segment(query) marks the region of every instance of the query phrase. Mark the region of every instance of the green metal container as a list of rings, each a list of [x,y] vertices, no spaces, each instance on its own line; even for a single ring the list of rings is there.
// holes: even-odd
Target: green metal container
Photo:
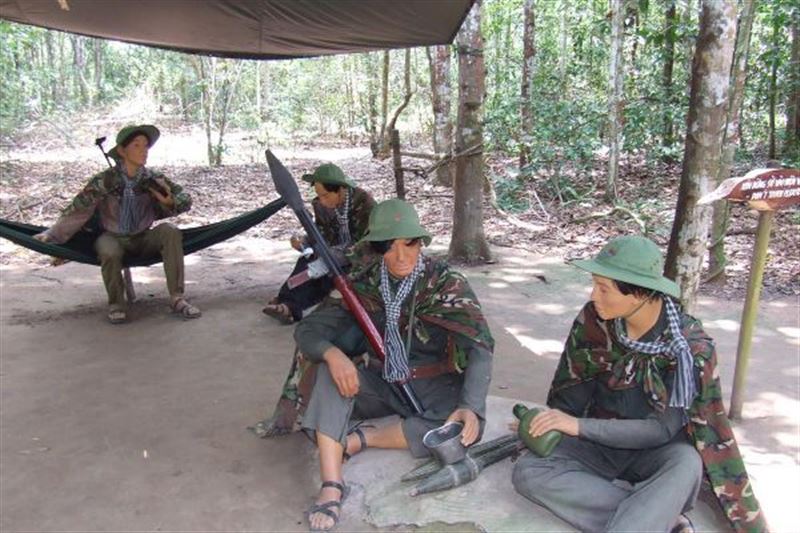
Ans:
[[[518,432],[519,437],[529,449],[541,457],[545,457],[549,456],[560,441],[562,437],[562,433],[556,430],[551,430],[544,434],[534,438],[528,431],[532,419],[542,410],[538,408],[529,408],[522,404],[516,404],[513,408],[513,414],[520,420]]]

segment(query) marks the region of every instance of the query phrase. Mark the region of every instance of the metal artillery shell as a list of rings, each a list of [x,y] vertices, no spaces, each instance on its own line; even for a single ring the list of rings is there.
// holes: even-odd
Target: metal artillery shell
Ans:
[[[512,440],[490,450],[474,458],[469,455],[462,461],[442,468],[419,483],[408,493],[413,496],[437,491],[446,490],[465,484],[475,479],[483,468],[512,455],[518,446],[516,439]]]
[[[449,489],[466,483],[475,479],[480,472],[480,468],[473,457],[468,456],[463,460],[458,462],[444,467],[434,474],[423,480],[408,493],[411,496]]]
[[[505,444],[516,440],[517,436],[513,434],[507,434],[492,440],[481,443],[470,447],[467,451],[467,455],[474,459],[488,452]],[[438,471],[442,468],[441,464],[433,458],[402,476],[401,481],[406,482],[419,480],[429,476]]]

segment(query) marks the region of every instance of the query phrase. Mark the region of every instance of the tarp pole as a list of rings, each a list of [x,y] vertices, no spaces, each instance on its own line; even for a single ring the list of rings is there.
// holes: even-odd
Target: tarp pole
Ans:
[[[772,224],[775,212],[771,210],[759,211],[759,216],[749,281],[740,326],[734,381],[732,392],[729,419],[741,419],[745,384],[750,355],[754,325],[756,319]]]

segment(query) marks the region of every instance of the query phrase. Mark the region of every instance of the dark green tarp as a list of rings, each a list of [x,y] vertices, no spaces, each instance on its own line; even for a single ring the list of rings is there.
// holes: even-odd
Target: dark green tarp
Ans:
[[[451,43],[474,0],[0,0],[0,19],[85,35],[186,52],[237,58],[262,59],[282,59]]]

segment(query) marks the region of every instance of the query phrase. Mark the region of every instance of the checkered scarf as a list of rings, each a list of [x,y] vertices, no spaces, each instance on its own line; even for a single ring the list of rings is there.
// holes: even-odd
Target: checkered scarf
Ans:
[[[339,245],[345,246],[349,246],[352,240],[349,228],[349,215],[351,199],[351,189],[346,186],[346,192],[345,199],[342,205],[336,208],[335,209],[336,215],[339,225],[339,236],[340,240]]]
[[[408,356],[399,331],[399,319],[403,302],[412,291],[424,267],[423,257],[421,253],[412,272],[401,281],[395,294],[392,294],[388,270],[384,260],[381,261],[380,272],[380,292],[384,303],[386,319],[384,335],[384,346],[386,353],[383,370],[383,378],[389,382],[404,382],[410,377],[410,370],[408,364]]]
[[[140,221],[140,213],[136,207],[136,195],[134,189],[135,185],[147,174],[144,166],[140,167],[134,176],[129,178],[124,167],[124,163],[120,161],[117,166],[117,171],[121,178],[124,187],[121,202],[119,224],[119,233],[125,235],[132,233],[137,229]]]
[[[688,343],[681,333],[681,324],[679,312],[671,298],[661,297],[666,309],[668,326],[671,338],[667,343],[659,340],[648,342],[633,340],[627,337],[624,318],[617,318],[613,320],[616,336],[623,346],[647,354],[665,354],[677,361],[676,375],[670,395],[669,406],[689,409],[697,393],[693,370],[693,356]]]

